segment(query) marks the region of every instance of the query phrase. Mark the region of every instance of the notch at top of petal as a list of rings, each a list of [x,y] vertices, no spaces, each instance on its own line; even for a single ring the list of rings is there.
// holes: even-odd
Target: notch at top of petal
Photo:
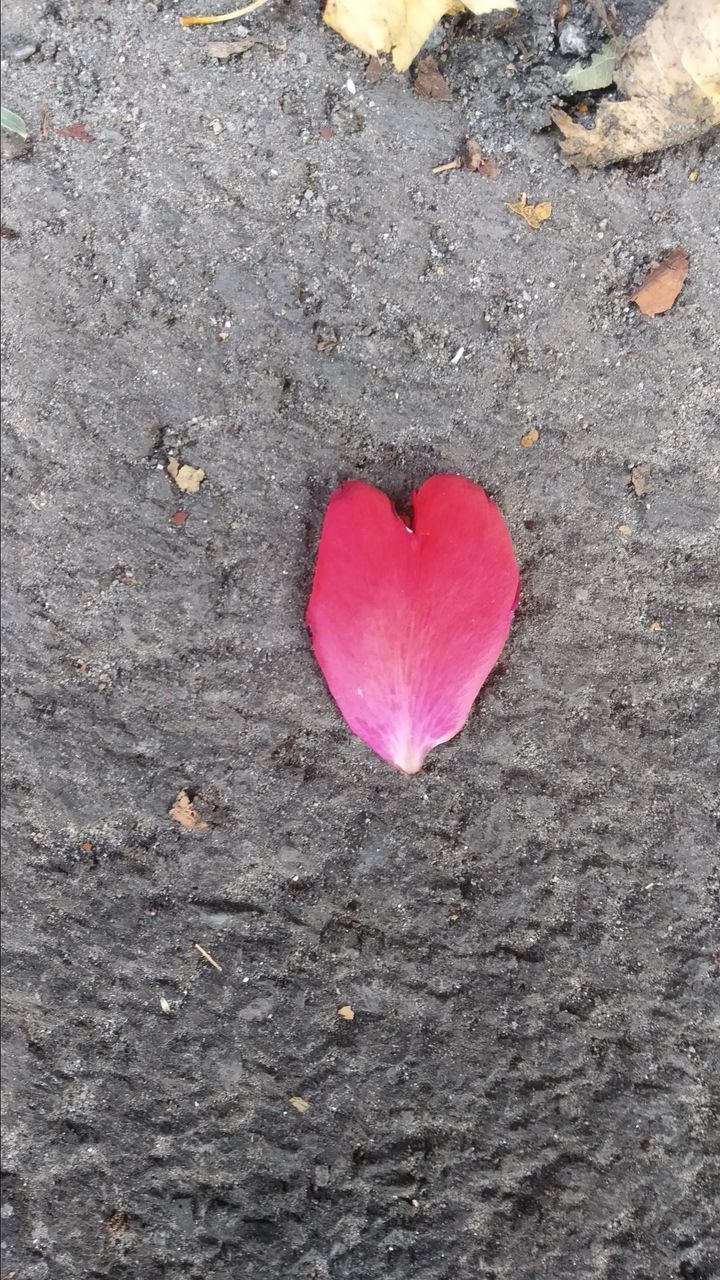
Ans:
[[[498,658],[507,637],[519,590],[518,572],[510,537],[498,508],[478,485],[458,475],[433,476],[414,495],[412,529],[402,521],[385,495],[365,482],[353,481],[341,486],[332,496],[325,516],[307,618],[318,663],[349,727],[380,756],[407,774],[417,773],[430,749],[451,738],[463,727],[478,692]]]

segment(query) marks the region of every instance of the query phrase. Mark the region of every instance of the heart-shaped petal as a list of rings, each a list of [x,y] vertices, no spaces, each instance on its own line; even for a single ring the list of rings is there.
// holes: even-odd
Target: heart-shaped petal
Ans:
[[[436,475],[413,494],[413,528],[404,523],[384,494],[362,481],[347,482],[333,494],[325,516],[307,616],[315,654],[331,692],[351,730],[384,759],[408,775],[418,772],[428,751],[461,731],[478,693],[505,644],[519,592],[519,575],[510,537],[499,509],[477,484],[457,475]]]

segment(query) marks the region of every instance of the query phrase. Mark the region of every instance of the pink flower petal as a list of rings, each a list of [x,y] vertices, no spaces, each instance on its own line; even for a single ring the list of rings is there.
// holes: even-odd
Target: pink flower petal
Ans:
[[[505,644],[519,592],[518,570],[509,534],[498,508],[477,484],[457,475],[436,475],[413,494],[413,529],[407,527],[384,494],[362,481],[347,482],[332,495],[325,517],[307,614],[315,655],[331,692],[351,730],[384,759],[408,775],[418,772],[428,751],[457,734],[464,725],[476,697]]]

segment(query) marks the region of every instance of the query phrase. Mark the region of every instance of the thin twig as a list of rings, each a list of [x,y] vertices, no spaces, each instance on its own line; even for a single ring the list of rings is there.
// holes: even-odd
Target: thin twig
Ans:
[[[434,174],[441,174],[451,170],[461,168],[462,164],[461,159],[457,158],[451,161],[432,168],[431,172]]]
[[[197,25],[203,25],[219,23],[237,19],[263,6],[268,0],[253,0],[251,3],[240,9],[226,14],[213,16],[202,16],[180,17],[180,24],[184,26]]]
[[[222,967],[199,943],[194,943],[193,945],[200,955],[213,967],[219,972],[223,972]]]

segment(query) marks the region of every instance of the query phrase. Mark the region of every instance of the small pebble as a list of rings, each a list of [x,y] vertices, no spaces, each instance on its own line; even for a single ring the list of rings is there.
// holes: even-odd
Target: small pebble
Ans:
[[[559,36],[559,44],[561,52],[566,55],[586,56],[588,52],[588,46],[586,38],[580,28],[573,22],[566,21],[561,28]]]
[[[39,48],[38,43],[28,43],[13,49],[11,56],[14,61],[19,62],[25,61],[38,52]]]

